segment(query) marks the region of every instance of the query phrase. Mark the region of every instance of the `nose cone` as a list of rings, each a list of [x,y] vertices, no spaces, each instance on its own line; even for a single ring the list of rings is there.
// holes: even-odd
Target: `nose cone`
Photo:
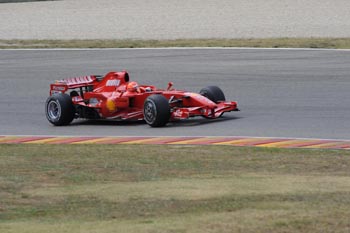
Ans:
[[[191,101],[194,105],[195,106],[206,106],[210,108],[216,108],[217,106],[217,104],[212,101],[204,96],[200,94],[196,93],[185,93],[185,95],[190,97],[189,101]]]

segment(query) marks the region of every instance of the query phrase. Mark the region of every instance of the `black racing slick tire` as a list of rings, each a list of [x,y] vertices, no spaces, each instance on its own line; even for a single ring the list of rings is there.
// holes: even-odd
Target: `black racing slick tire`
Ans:
[[[159,94],[148,96],[144,103],[144,119],[149,126],[154,127],[160,127],[164,126],[169,122],[170,116],[170,108],[169,103],[167,98],[162,95]]]
[[[73,120],[75,115],[75,109],[72,100],[70,96],[66,94],[54,94],[47,99],[46,104],[46,116],[49,122],[56,126],[61,126],[70,124]]]
[[[209,86],[202,89],[201,89],[199,93],[203,96],[204,96],[214,102],[217,103],[221,101],[226,101],[225,96],[223,92],[219,87],[215,86]]]

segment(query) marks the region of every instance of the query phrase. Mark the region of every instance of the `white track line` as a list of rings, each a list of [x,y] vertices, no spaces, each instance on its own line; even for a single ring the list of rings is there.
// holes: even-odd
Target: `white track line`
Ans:
[[[265,48],[243,47],[160,47],[162,48],[156,47],[158,48],[40,48],[36,49],[32,48],[24,49],[26,48],[12,49],[13,48],[5,49],[0,49],[0,51],[94,51],[123,50],[275,50],[298,51],[340,51],[349,52],[350,50],[350,49],[339,49],[317,48]]]

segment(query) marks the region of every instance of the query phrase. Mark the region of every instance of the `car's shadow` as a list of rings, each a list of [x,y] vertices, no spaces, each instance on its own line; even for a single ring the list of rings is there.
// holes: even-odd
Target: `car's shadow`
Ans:
[[[221,122],[235,120],[240,119],[243,117],[231,116],[222,116],[222,117],[214,119],[208,119],[201,117],[196,117],[188,119],[182,120],[172,121],[168,123],[165,127],[186,127],[197,126]],[[99,120],[80,120],[74,121],[70,124],[73,126],[83,125],[96,126],[132,126],[147,125],[145,121],[144,120],[136,121],[126,121],[110,120],[103,119]]]
[[[208,119],[201,117],[192,118],[184,120],[170,122],[165,126],[170,127],[184,127],[197,126],[215,123],[228,121],[240,119],[242,117],[232,116],[222,116],[222,117],[214,119]]]

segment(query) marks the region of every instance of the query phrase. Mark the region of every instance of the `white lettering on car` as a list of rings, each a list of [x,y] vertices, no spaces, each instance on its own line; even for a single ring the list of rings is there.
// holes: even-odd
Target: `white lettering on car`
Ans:
[[[179,108],[179,110],[176,110],[174,113],[174,117],[181,117],[182,116],[182,112]]]
[[[113,80],[109,80],[106,82],[106,86],[119,86],[120,84],[120,80],[116,79],[111,79]]]
[[[64,91],[65,89],[65,87],[61,86],[53,86],[53,88],[51,89],[58,91]]]

